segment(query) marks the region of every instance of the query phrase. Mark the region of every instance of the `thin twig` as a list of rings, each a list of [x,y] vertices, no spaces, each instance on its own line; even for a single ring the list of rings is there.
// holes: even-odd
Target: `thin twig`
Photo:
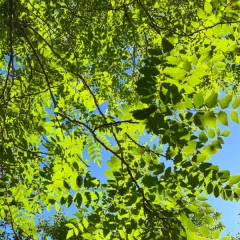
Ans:
[[[40,154],[44,155],[48,155],[55,156],[55,154],[47,153],[39,151],[32,151],[19,146],[15,146],[15,147],[27,152],[34,154],[42,155]]]
[[[110,123],[106,123],[99,126],[94,129],[94,131],[95,131],[100,128],[111,126],[118,125],[124,123],[130,123],[137,124],[140,122],[135,122],[131,120],[125,120],[123,121],[119,121]]]
[[[56,108],[57,104],[51,89],[51,85],[47,74],[44,67],[38,54],[28,37],[25,32],[23,26],[20,26],[21,29],[23,33],[24,37],[32,49],[42,70],[45,77],[45,79],[47,83],[48,89],[50,93],[53,103]]]
[[[143,148],[145,151],[150,152],[154,154],[159,157],[161,156],[165,158],[167,158],[167,156],[163,154],[156,153],[156,152],[150,149],[148,149],[144,146],[143,146],[135,141],[128,133],[125,133],[132,142],[133,142],[141,148]]]
[[[137,181],[134,177],[131,171],[132,170],[128,163],[125,161],[123,157],[118,155],[118,154],[108,147],[107,147],[105,143],[100,140],[92,129],[88,126],[86,124],[74,119],[72,119],[68,116],[63,114],[63,113],[58,112],[57,114],[58,114],[69,120],[69,121],[73,123],[77,123],[81,125],[82,125],[88,129],[96,141],[102,145],[106,150],[110,152],[119,159],[120,159],[122,163],[126,166],[128,174],[129,174],[132,180],[141,194],[144,201],[145,202],[150,206],[148,207],[152,207],[152,206],[148,199],[146,198],[142,188],[141,188],[137,182]],[[145,206],[149,211],[151,210]]]
[[[125,160],[123,156],[123,153],[121,145],[119,142],[117,137],[113,129],[111,129],[111,131],[115,140],[116,141],[120,151],[121,156],[120,156],[115,152],[111,149],[105,145],[105,143],[100,140],[95,133],[93,129],[92,129],[86,124],[77,120],[73,119],[70,118],[70,117],[59,112],[55,113],[58,114],[69,120],[71,122],[79,124],[83,126],[90,131],[90,132],[96,141],[102,145],[106,150],[110,152],[114,155],[119,159],[120,159],[122,163],[126,166],[127,170],[128,173],[141,194],[144,201],[145,202],[151,207],[151,204],[145,196],[145,195],[142,189],[138,184],[131,171],[131,167],[129,165]],[[84,85],[90,93],[93,98],[95,105],[103,119],[105,120],[106,124],[108,124],[106,117],[101,110],[96,97],[92,90],[89,86],[86,81],[81,75],[77,73],[77,74],[70,68],[69,67],[69,72],[78,77],[82,81]],[[62,61],[66,60],[64,59],[63,59],[43,37],[33,28],[29,26],[26,27],[28,27],[34,31],[47,45],[54,54]]]

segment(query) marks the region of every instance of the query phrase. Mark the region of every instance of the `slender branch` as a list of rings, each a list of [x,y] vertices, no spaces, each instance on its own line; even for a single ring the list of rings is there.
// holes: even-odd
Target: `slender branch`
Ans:
[[[16,240],[20,240],[20,238],[14,228],[14,223],[12,214],[10,206],[8,202],[7,203],[8,209],[9,209],[11,225],[13,233],[14,233],[15,237]],[[6,199],[8,199],[8,189],[6,185]]]
[[[100,8],[91,9],[77,10],[80,12],[86,12],[101,11],[113,11],[124,10],[125,7],[133,4],[137,1],[135,0],[133,0],[133,1],[127,4],[124,4],[121,6],[113,8],[114,7]],[[58,6],[62,8],[66,9],[72,12],[73,11],[75,10],[73,10],[68,8],[58,3],[57,4]]]
[[[37,155],[41,154],[44,155],[48,155],[55,156],[55,154],[47,153],[39,151],[32,151],[19,146],[14,146],[17,148],[30,153],[35,154],[39,154]]]
[[[97,142],[99,142],[105,149],[113,154],[118,158],[121,159],[121,157],[111,149],[108,147],[98,138],[93,129],[92,129],[86,124],[80,121],[73,119],[66,115],[60,112],[57,112],[57,114],[65,118],[66,120],[67,118],[70,122],[84,126],[85,128],[89,130],[89,131]]]
[[[145,202],[151,207],[152,207],[151,203],[149,201],[145,196],[143,189],[141,188],[137,182],[137,181],[134,177],[131,171],[132,170],[128,163],[126,162],[122,156],[122,155],[120,156],[115,152],[111,149],[105,145],[105,143],[100,140],[92,129],[88,126],[86,124],[74,119],[72,119],[68,116],[63,114],[63,113],[58,112],[57,114],[58,114],[69,120],[70,122],[75,123],[82,125],[88,129],[96,141],[102,145],[106,150],[110,152],[114,155],[119,159],[120,159],[122,163],[126,166],[128,174],[130,175],[130,177],[134,183],[141,194],[144,201]],[[149,211],[151,210],[145,206]]]
[[[172,29],[166,28],[165,27],[163,28],[158,26],[154,19],[149,13],[145,7],[141,2],[140,0],[137,0],[138,3],[141,7],[147,16],[150,21],[150,24],[149,24],[156,32],[156,33],[160,34],[161,33],[160,30],[167,30],[172,31]],[[173,26],[174,25],[175,28],[175,25],[170,22]]]
[[[179,34],[179,36],[188,36],[186,37],[192,36],[197,33],[202,32],[200,31],[205,31],[205,30],[213,28],[218,25],[232,24],[236,23],[240,23],[240,21],[236,21],[226,22],[220,21],[222,22],[219,22],[211,26],[203,28],[191,33],[187,34]]]
[[[125,120],[123,121],[119,121],[110,123],[106,123],[99,126],[94,129],[94,131],[95,131],[100,128],[111,126],[118,125],[124,123],[130,123],[137,124],[140,122],[134,122],[131,120]]]
[[[21,29],[24,36],[24,37],[32,49],[42,70],[45,77],[45,79],[47,83],[48,89],[50,93],[53,103],[56,108],[57,104],[51,89],[51,85],[47,74],[44,67],[38,54],[31,42],[26,34],[24,29],[23,26],[20,26]]]
[[[78,153],[77,155],[78,157],[83,164],[87,167],[89,167],[89,165],[87,165],[79,155]]]
[[[6,89],[7,89],[7,85],[10,73],[11,64],[12,60],[11,56],[8,63],[8,69],[7,74],[4,85],[2,92],[1,99],[4,97]]]
[[[17,233],[14,228],[14,223],[12,214],[9,204],[7,203],[10,215],[11,221],[10,219],[11,222],[12,230],[14,234],[16,240],[20,240],[19,235],[18,237]]]
[[[165,158],[167,158],[166,155],[157,153],[154,151],[150,149],[146,149],[146,147],[141,145],[142,144],[137,143],[128,133],[125,133],[132,142],[133,142],[141,148],[143,148],[145,151],[150,152],[154,154],[159,157],[161,156]]]
[[[141,194],[144,201],[145,202],[151,207],[151,204],[145,196],[145,195],[142,189],[138,184],[136,180],[133,176],[131,171],[131,167],[129,165],[125,160],[123,156],[123,153],[122,148],[113,129],[111,131],[115,140],[116,140],[118,146],[121,154],[121,156],[118,155],[118,154],[108,147],[99,139],[98,138],[93,129],[92,129],[87,125],[84,123],[74,119],[72,119],[68,116],[63,114],[63,113],[58,112],[55,114],[58,114],[69,120],[70,122],[79,124],[83,126],[90,131],[90,132],[96,141],[102,145],[106,150],[110,152],[114,155],[121,160],[122,164],[126,166],[128,174],[129,174],[132,180],[135,184]],[[108,125],[106,117],[101,110],[96,97],[89,85],[87,83],[85,79],[79,74],[74,72],[71,67],[68,70],[74,75],[78,77],[82,81],[84,85],[90,93],[93,98],[95,105],[97,108],[100,114],[103,118],[105,121]],[[33,28],[29,26],[26,27],[28,27],[34,31],[47,45],[54,54],[62,61],[65,61],[42,36]]]

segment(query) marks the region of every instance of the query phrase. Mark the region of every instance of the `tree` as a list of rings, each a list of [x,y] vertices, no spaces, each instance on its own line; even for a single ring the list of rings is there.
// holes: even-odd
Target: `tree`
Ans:
[[[44,240],[48,238],[46,237],[51,237],[52,240],[59,240],[66,239],[67,234],[69,229],[66,225],[67,224],[69,224],[69,220],[64,212],[60,211],[62,212],[58,212],[50,216],[50,219],[40,218],[39,224],[38,226],[40,230],[42,236],[42,240]],[[70,239],[83,239],[78,236],[79,237],[73,237]]]
[[[192,214],[206,205],[207,195],[212,194],[225,200],[239,200],[239,176],[230,176],[229,171],[220,169],[209,162],[212,154],[216,154],[230,133],[230,129],[225,129],[229,120],[238,123],[239,95],[239,5],[237,1],[216,0],[190,1],[122,0],[86,1],[64,0],[59,1],[7,0],[1,2],[1,15],[2,37],[0,41],[1,56],[0,113],[1,144],[0,217],[7,218],[16,239],[21,239],[16,229],[21,229],[23,235],[37,239],[38,229],[34,217],[46,208],[59,210],[61,206],[69,207],[74,204],[79,210],[74,219],[69,222],[67,239],[77,235],[84,239],[201,239],[218,238],[220,230],[211,231],[215,220],[201,219],[201,226],[196,226],[191,219]],[[107,163],[109,170],[105,172],[108,179],[104,184],[92,176],[88,166],[93,161],[102,164],[102,149],[112,153]],[[172,165],[165,169],[165,160],[171,161]],[[145,144],[140,144],[143,137],[147,139]],[[229,116],[226,109],[232,109]],[[107,104],[107,112],[102,110]],[[154,139],[155,145],[149,142]]]

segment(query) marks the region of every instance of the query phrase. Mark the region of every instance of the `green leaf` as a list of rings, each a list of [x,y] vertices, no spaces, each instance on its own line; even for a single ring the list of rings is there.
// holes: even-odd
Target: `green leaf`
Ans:
[[[229,179],[229,185],[231,186],[235,184],[240,182],[240,175],[234,175],[236,176],[231,176]]]
[[[158,178],[154,176],[147,175],[143,177],[142,183],[147,187],[149,187],[149,188],[153,186],[157,183],[158,179]]]
[[[155,105],[153,105],[148,108],[143,109],[139,110],[133,111],[133,116],[134,118],[139,120],[143,120],[149,117],[151,117],[149,116],[157,110],[157,106]]]
[[[68,223],[64,226],[67,226],[69,228],[74,228],[75,227],[74,224],[70,223]]]
[[[183,153],[184,151],[187,155],[191,155],[195,152],[197,143],[196,141],[189,141],[187,145],[183,148]]]
[[[193,232],[197,232],[197,228],[196,227],[189,218],[188,219],[184,213],[182,213],[181,216],[181,220],[184,226],[189,229],[189,230]]]
[[[207,132],[209,137],[213,139],[215,137],[215,133],[214,130],[210,129],[209,128],[208,132]]]
[[[219,102],[220,107],[223,109],[227,108],[232,100],[232,95],[226,95],[228,96],[224,96]]]
[[[214,112],[206,112],[204,116],[204,124],[205,124],[210,127],[213,128],[217,127],[216,126],[216,116]]]
[[[86,228],[88,228],[89,224],[88,220],[85,218],[83,218],[82,221],[83,226]]]
[[[202,132],[204,131],[200,132],[199,136],[199,140],[204,143],[206,143],[208,140],[208,138],[204,132]]]
[[[83,180],[82,176],[79,175],[76,180],[76,183],[79,188],[82,186]]]
[[[224,237],[220,239],[222,240],[231,240],[231,237],[229,236],[224,236]]]
[[[162,41],[163,52],[166,53],[166,52],[170,52],[174,47],[166,38],[163,38]]]
[[[212,108],[216,106],[218,101],[218,93],[212,92],[210,96],[206,99],[205,103],[208,108]]]
[[[197,213],[199,210],[199,206],[197,206],[193,204],[189,204],[188,207],[191,211]]]
[[[220,229],[216,229],[218,230],[214,230],[212,233],[213,240],[214,239],[219,239],[219,238],[221,231]]]
[[[54,205],[56,211],[58,212],[60,209],[60,207],[58,203],[56,201]]]
[[[73,229],[70,229],[67,234],[66,239],[67,239],[71,238],[74,234],[74,233]]]
[[[153,67],[146,67],[142,68],[138,71],[141,73],[145,75],[156,76],[160,74],[159,70],[157,68]]]
[[[69,193],[67,200],[67,205],[66,203],[67,207],[70,207],[72,203],[73,198]]]
[[[239,107],[240,105],[240,97],[239,97],[235,99],[232,104],[232,108],[235,109]]]
[[[178,80],[179,79],[183,79],[187,72],[184,70],[176,67],[174,68],[170,67],[166,67],[163,72],[164,73],[172,77],[173,78]]]
[[[194,87],[200,84],[201,82],[201,80],[195,76],[194,75],[190,75],[192,76],[186,77],[187,82],[190,86]]]
[[[160,49],[154,48],[155,49],[150,49],[148,50],[149,54],[153,55],[158,56],[162,55],[162,51]]]
[[[205,225],[204,225],[200,227],[199,230],[199,231],[203,237],[209,237],[210,233],[210,232],[209,228]]]
[[[205,151],[201,151],[201,152],[197,154],[197,163],[201,163],[210,159],[210,158],[209,154]]]
[[[231,111],[230,116],[232,121],[238,124],[239,122],[238,113],[235,111]]]
[[[210,181],[207,186],[207,193],[210,194],[213,192],[213,185]]]
[[[200,195],[196,198],[200,201],[206,201],[207,199],[207,198],[201,195]]]
[[[64,180],[63,185],[66,189],[70,190],[70,187],[68,183]]]
[[[222,111],[221,110],[218,114],[218,117],[217,118],[220,123],[225,126],[228,126],[228,117],[226,113]]]
[[[228,130],[224,130],[221,134],[221,136],[227,137],[230,133],[232,131]]]
[[[183,69],[187,71],[188,72],[190,72],[192,69],[191,63],[187,60],[184,60],[183,65]],[[196,83],[195,85],[197,85]]]
[[[219,55],[215,55],[212,59],[212,62],[217,62],[222,60],[226,57],[222,54],[217,54]]]
[[[204,5],[204,11],[209,14],[213,13],[212,12],[212,7],[211,3],[206,1]]]
[[[220,190],[219,192],[219,187],[216,185],[215,184],[214,191],[214,196],[217,198],[219,196]]]
[[[107,164],[110,169],[119,168],[121,165],[121,160],[114,156],[110,157],[112,158],[107,162]]]
[[[210,224],[208,225],[214,226],[214,224],[215,222],[213,217],[207,215],[206,217],[205,215],[205,219],[206,223]]]
[[[80,208],[82,203],[82,197],[80,193],[77,193],[74,199],[74,201],[77,207]]]
[[[79,232],[78,228],[74,227],[73,229],[76,236],[78,236]]]
[[[218,173],[218,177],[220,178],[220,182],[223,182],[221,183],[228,181],[230,176],[230,174],[229,170],[223,170]]]

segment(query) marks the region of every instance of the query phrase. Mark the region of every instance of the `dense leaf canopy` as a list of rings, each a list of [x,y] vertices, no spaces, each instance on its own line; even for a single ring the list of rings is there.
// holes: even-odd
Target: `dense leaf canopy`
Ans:
[[[0,219],[11,227],[14,239],[20,239],[19,230],[24,235],[36,240],[38,235],[36,216],[45,209],[59,211],[61,207],[69,207],[75,205],[78,209],[74,218],[69,219],[67,239],[77,236],[81,239],[219,239],[220,229],[213,230],[214,223],[213,210],[207,202],[207,195],[238,201],[240,197],[240,176],[230,176],[229,171],[220,169],[209,162],[212,154],[216,154],[224,144],[224,139],[231,133],[227,128],[229,120],[239,124],[238,118],[240,102],[239,91],[240,35],[240,2],[232,0],[100,0],[2,0],[0,4],[1,17],[0,62],[1,69],[0,82],[0,171]],[[95,161],[99,166],[107,162],[108,169],[105,173],[108,179],[105,183],[92,176],[89,166]],[[111,155],[109,159],[102,158],[103,151],[108,151]],[[198,219],[201,224],[195,225],[193,219]]]

